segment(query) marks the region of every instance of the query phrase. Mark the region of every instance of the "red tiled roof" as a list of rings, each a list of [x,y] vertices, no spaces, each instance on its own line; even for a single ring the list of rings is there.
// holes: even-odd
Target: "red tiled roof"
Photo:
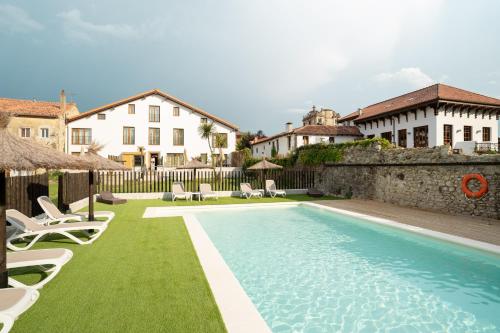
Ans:
[[[491,106],[500,106],[500,100],[443,84],[437,84],[418,90],[393,98],[371,105],[361,109],[361,115],[354,117],[359,112],[357,111],[341,118],[340,121],[355,119],[356,121],[376,117],[388,113],[400,110],[416,107],[423,106],[430,103],[441,101],[445,101],[466,103]]]
[[[294,129],[290,132],[282,132],[272,136],[253,141],[252,144],[256,144],[272,140],[289,134],[304,135],[331,136],[363,136],[358,127],[356,126],[346,126],[338,125],[340,126],[324,125],[307,125]]]
[[[122,99],[117,101],[82,113],[76,116],[72,117],[68,119],[68,123],[75,121],[106,110],[112,108],[138,100],[148,96],[157,94],[164,98],[172,101],[206,117],[216,121],[229,127],[230,128],[237,130],[239,127],[223,119],[213,115],[201,109],[191,105],[173,96],[163,92],[158,89],[153,89],[148,91]]]
[[[23,116],[46,117],[56,118],[63,114],[59,102],[40,101],[5,98],[0,98],[0,112],[10,113],[13,115]],[[76,105],[73,103],[67,103],[66,109],[68,110]]]

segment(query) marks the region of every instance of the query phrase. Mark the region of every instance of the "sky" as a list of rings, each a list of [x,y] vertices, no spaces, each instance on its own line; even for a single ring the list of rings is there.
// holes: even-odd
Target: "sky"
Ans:
[[[263,130],[267,135],[282,131],[286,121],[300,127],[302,116],[313,106],[331,108],[343,115],[379,101],[439,82],[495,97],[500,99],[500,46],[498,34],[500,30],[500,1],[486,0],[389,0],[367,1],[307,0],[277,0],[131,1],[125,0],[87,1],[8,1],[0,0],[0,96],[5,97],[45,100],[58,100],[59,91],[64,88],[69,98],[76,102],[81,112],[151,89],[157,88],[236,124],[243,130]]]

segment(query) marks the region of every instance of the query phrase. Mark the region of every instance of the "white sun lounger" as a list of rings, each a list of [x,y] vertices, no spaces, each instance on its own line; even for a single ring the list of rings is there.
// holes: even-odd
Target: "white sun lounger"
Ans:
[[[181,182],[174,182],[172,185],[172,201],[175,201],[175,199],[180,199],[191,200],[192,198],[192,193],[190,192],[186,192],[184,188],[184,184]]]
[[[8,284],[14,287],[25,287],[37,289],[41,288],[56,276],[61,269],[63,265],[67,263],[72,258],[73,254],[72,250],[61,248],[56,248],[52,249],[47,249],[31,250],[15,252],[7,252],[7,269],[38,266],[45,272],[49,273],[48,276],[39,282],[33,285],[26,285],[16,280],[11,276],[9,276]],[[48,268],[47,266],[52,266]]]
[[[0,332],[1,333],[6,333],[10,331],[13,326],[14,322],[19,316],[33,305],[37,300],[39,296],[39,292],[37,290],[29,288],[8,288],[4,289],[0,289],[0,322],[3,323],[3,327]]]
[[[217,201],[218,197],[218,194],[214,191],[212,191],[211,185],[207,183],[204,183],[200,184],[200,191],[201,199],[204,200],[208,198],[215,198]]]
[[[258,190],[253,190],[250,184],[248,183],[241,183],[240,186],[241,193],[241,197],[244,197],[248,199],[252,197],[255,197],[262,198],[262,192]]]
[[[103,222],[80,222],[46,225],[41,225],[37,223],[30,218],[16,210],[12,209],[8,209],[6,212],[6,220],[19,230],[7,239],[7,247],[13,251],[26,250],[30,248],[44,236],[52,234],[58,234],[68,238],[79,244],[89,244],[95,241],[104,231],[107,227],[107,223]],[[30,238],[34,237],[33,239],[29,240],[27,245],[23,247],[18,247],[12,244],[12,241],[19,239]],[[71,233],[73,232],[81,232],[88,236],[90,240],[82,241]],[[90,234],[87,230],[95,230],[95,234]]]
[[[56,222],[60,223],[64,223],[68,221],[84,221],[84,219],[88,219],[88,212],[75,213],[71,214],[63,214],[51,200],[51,199],[46,196],[42,196],[37,198],[39,204],[47,216],[49,221],[44,221],[47,225]],[[107,222],[111,221],[115,217],[115,213],[111,211],[98,211],[94,212],[94,218],[106,218],[106,221],[102,222]]]
[[[279,190],[276,188],[275,181],[273,180],[266,180],[265,186],[266,188],[266,192],[273,198],[277,196],[278,195],[280,195],[284,197],[286,196],[286,192],[283,190]]]

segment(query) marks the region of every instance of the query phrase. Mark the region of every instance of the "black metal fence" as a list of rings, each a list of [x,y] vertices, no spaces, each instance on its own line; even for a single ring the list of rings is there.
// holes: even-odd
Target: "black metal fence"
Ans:
[[[40,196],[49,196],[49,188],[48,173],[37,175],[17,176],[11,177],[7,177],[6,182],[6,207],[9,209],[15,209],[30,217],[36,216],[44,212],[43,211],[36,200]]]

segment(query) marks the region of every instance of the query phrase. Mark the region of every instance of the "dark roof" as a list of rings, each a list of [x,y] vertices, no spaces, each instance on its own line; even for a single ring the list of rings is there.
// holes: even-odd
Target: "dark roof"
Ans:
[[[14,116],[23,116],[42,117],[57,118],[63,114],[61,107],[60,102],[41,101],[31,100],[18,99],[6,98],[0,98],[0,112],[4,113],[8,113]],[[66,111],[76,106],[74,103],[66,103]]]
[[[138,100],[151,95],[159,95],[166,99],[174,102],[204,116],[229,127],[236,130],[239,128],[235,125],[223,119],[209,113],[201,109],[191,105],[173,96],[163,92],[158,89],[154,89],[132,96],[128,97],[106,105],[93,109],[75,116],[68,119],[68,123],[75,121],[112,108]]]
[[[339,121],[344,121],[354,119],[357,121],[377,117],[384,114],[410,108],[423,106],[440,101],[456,102],[481,105],[490,106],[496,106],[500,107],[500,100],[443,84],[434,84],[434,85],[418,90],[396,97],[365,107],[360,112],[356,111],[346,116],[342,117]]]
[[[336,126],[328,125],[307,125],[294,129],[289,132],[282,132],[272,136],[263,138],[259,140],[253,142],[252,144],[256,144],[268,141],[284,136],[291,134],[302,135],[334,136],[363,136],[358,127],[356,126],[346,126],[340,125]]]

